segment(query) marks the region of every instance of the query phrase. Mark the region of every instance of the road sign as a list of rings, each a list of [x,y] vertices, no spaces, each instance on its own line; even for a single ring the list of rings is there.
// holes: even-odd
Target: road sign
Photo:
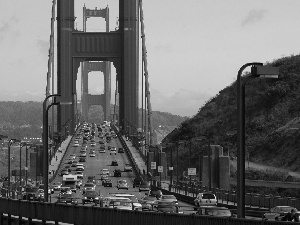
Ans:
[[[188,168],[188,173],[189,177],[191,175],[196,175],[196,168]]]
[[[158,172],[163,172],[163,166],[158,166]]]
[[[151,169],[156,169],[156,162],[151,162]]]
[[[172,171],[173,169],[173,167],[169,167],[169,170]]]

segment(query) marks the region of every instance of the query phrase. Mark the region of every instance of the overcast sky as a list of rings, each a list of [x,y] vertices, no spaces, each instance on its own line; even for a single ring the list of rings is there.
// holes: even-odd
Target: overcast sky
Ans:
[[[163,111],[182,116],[194,116],[202,105],[221,90],[236,80],[237,71],[243,64],[254,61],[264,63],[281,57],[299,53],[300,37],[299,27],[300,23],[300,0],[190,0],[143,0],[149,76],[150,82],[152,109],[156,111]],[[0,88],[0,101],[42,101],[45,97],[47,67],[52,0],[1,0],[0,27],[0,69],[1,73]],[[118,13],[118,0],[75,0],[76,29],[82,30],[82,8],[85,2],[87,8],[105,8],[107,4],[110,9],[110,30],[115,30]],[[103,88],[103,80],[99,74],[92,72],[89,88],[90,93],[99,93]],[[98,18],[88,19],[87,31],[105,31],[104,21]]]

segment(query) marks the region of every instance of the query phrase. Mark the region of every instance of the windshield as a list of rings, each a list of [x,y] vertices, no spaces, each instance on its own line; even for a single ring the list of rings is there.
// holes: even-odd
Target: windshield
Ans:
[[[94,187],[94,184],[90,183],[86,183],[85,186],[86,187]]]
[[[28,189],[27,187],[25,191],[28,192],[37,192],[38,190],[38,188],[29,187]]]
[[[156,199],[157,198],[152,196],[148,196],[143,199],[144,200],[151,201],[155,201]]]
[[[176,199],[176,197],[174,196],[169,196],[171,195],[167,196],[169,195],[164,195],[163,194],[162,199]]]
[[[98,192],[92,191],[87,191],[85,194],[85,195],[94,196],[94,197],[99,195],[96,193]]]
[[[209,194],[203,194],[202,199],[215,199],[215,196],[213,194],[207,193]]]

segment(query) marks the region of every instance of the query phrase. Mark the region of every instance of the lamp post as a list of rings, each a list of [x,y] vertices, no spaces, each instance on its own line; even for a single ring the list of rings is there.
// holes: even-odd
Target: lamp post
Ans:
[[[237,77],[237,109],[238,113],[237,115],[238,119],[237,142],[237,154],[238,158],[237,165],[237,218],[245,218],[245,86],[247,82],[252,78],[256,77],[273,78],[278,78],[279,72],[279,68],[262,66],[264,64],[257,62],[249,63],[244,65],[239,69]],[[248,66],[252,66],[251,71],[251,75],[247,77],[243,82],[241,78],[243,70]]]
[[[58,94],[53,94],[55,95],[50,95],[46,97],[43,103],[43,152],[44,150],[43,159],[43,173],[44,193],[44,198],[45,202],[48,202],[48,171],[49,167],[48,154],[49,154],[48,149],[48,111],[52,105],[68,105],[72,104],[72,100],[71,99],[68,101],[64,101],[63,99],[59,98],[61,96]],[[54,97],[55,97],[53,103],[52,103],[47,106],[47,102],[49,98]]]
[[[9,194],[8,195],[10,198],[10,169],[11,171],[10,164],[10,148],[12,144],[13,144],[16,139],[10,139],[8,143],[8,190]]]

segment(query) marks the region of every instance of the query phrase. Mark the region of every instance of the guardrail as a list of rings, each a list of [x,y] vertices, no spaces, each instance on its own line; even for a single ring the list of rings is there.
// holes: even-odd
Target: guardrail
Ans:
[[[142,180],[143,180],[143,177],[141,176],[141,172],[136,163],[131,152],[128,147],[122,136],[118,130],[114,125],[111,125],[112,128],[117,135],[122,145],[125,150],[125,151],[127,154],[133,166],[133,169],[138,177]]]
[[[218,217],[178,214],[174,214],[154,212],[149,212],[126,210],[75,205],[59,204],[39,202],[34,202],[19,200],[15,200],[3,198],[0,198],[0,224],[11,224],[13,219],[20,224],[24,223],[24,217],[31,224],[33,219],[41,220],[43,225],[47,222],[54,221],[56,225],[60,222],[72,224],[85,225],[103,224],[108,225],[113,225],[120,224],[124,225],[159,224],[170,224],[175,225],[190,224],[205,225],[209,224],[234,225],[258,225],[262,224],[266,225],[275,225],[279,223],[276,221],[269,221]],[[284,224],[295,224],[287,222]],[[3,215],[7,213],[7,217]]]

